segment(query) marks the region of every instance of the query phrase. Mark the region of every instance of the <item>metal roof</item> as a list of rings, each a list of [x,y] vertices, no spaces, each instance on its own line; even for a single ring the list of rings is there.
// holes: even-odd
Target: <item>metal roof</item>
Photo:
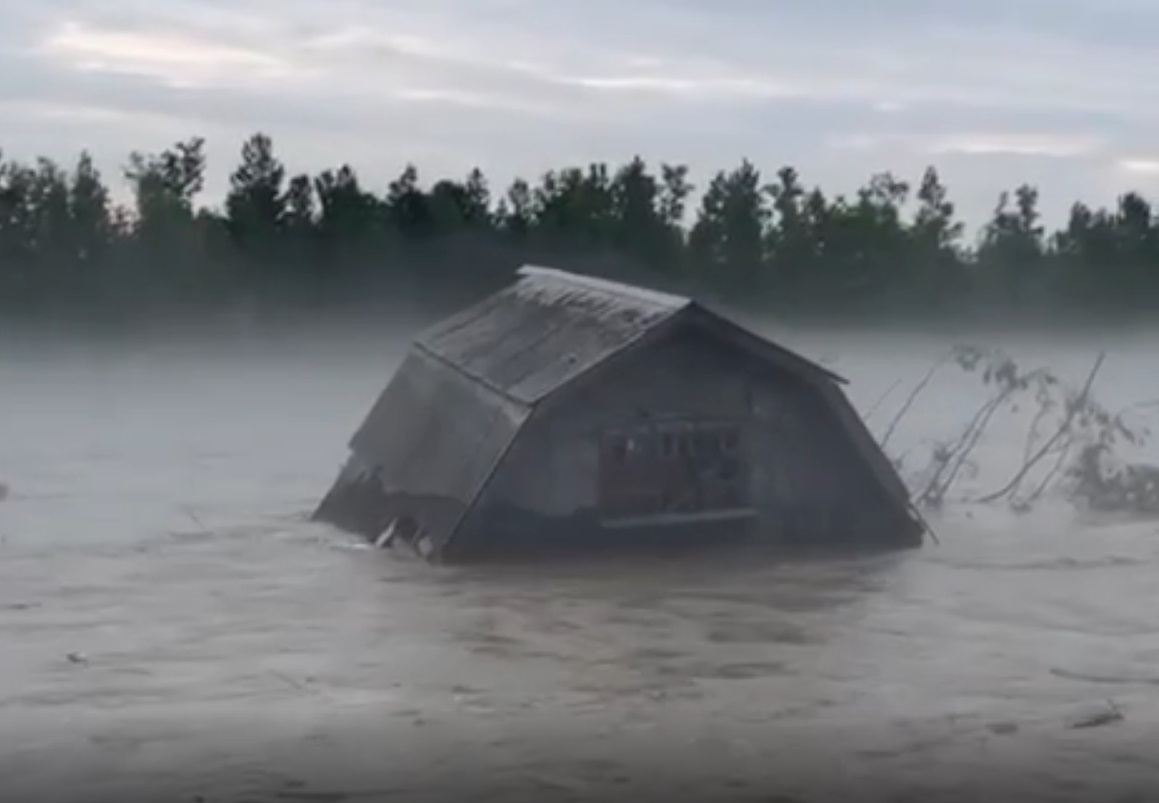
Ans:
[[[517,283],[439,324],[416,339],[416,346],[500,393],[525,404],[532,404],[635,342],[691,304],[689,299],[530,265],[521,269]]]
[[[416,339],[416,347],[495,391],[521,403],[532,405],[620,352],[636,344],[665,323],[681,317],[714,331],[786,368],[843,383],[843,378],[750,332],[688,298],[543,267],[525,266],[519,270],[519,280],[508,288],[436,325]]]

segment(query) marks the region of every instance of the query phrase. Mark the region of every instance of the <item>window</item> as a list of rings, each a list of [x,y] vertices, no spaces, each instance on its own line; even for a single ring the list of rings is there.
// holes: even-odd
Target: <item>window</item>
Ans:
[[[666,421],[629,430],[618,430],[604,434],[600,456],[598,497],[601,514],[607,519],[641,519],[692,516],[746,510],[750,503],[748,484],[749,473],[743,449],[742,427],[736,423],[692,421]]]

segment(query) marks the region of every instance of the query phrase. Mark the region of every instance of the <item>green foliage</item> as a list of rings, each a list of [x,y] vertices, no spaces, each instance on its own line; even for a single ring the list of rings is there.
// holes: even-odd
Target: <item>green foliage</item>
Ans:
[[[507,280],[520,262],[541,262],[715,297],[752,308],[797,314],[878,316],[961,313],[1143,313],[1159,305],[1159,221],[1147,200],[1135,193],[1124,194],[1113,209],[1093,209],[1076,202],[1063,229],[1048,233],[1040,219],[1038,190],[1027,185],[1002,193],[975,246],[967,245],[948,190],[932,166],[913,184],[887,173],[872,176],[853,197],[827,195],[787,166],[768,176],[747,160],[695,187],[686,166],[648,163],[639,155],[622,165],[570,165],[496,189],[477,168],[464,177],[428,181],[410,164],[380,193],[364,186],[348,164],[312,175],[291,173],[278,157],[271,137],[259,132],[243,143],[220,210],[199,205],[207,168],[204,139],[194,137],[155,154],[132,153],[124,173],[133,202],[120,208],[87,153],[67,170],[45,159],[27,165],[0,157],[0,313],[87,310],[121,313],[187,306],[354,300],[428,293],[459,300]]]

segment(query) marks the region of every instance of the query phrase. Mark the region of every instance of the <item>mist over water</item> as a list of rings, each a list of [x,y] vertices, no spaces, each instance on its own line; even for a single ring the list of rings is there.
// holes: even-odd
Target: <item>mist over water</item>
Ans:
[[[755,563],[735,556],[480,569],[431,567],[367,549],[356,539],[304,521],[346,455],[345,443],[402,356],[415,321],[366,325],[79,340],[24,335],[0,338],[0,479],[11,491],[0,504],[0,775],[7,789],[97,800],[162,787],[180,798],[362,800],[391,793],[416,795],[456,777],[487,776],[498,790],[528,789],[534,798],[661,788],[721,798],[902,788],[931,800],[964,798],[1007,783],[1045,800],[1090,799],[1093,790],[1126,792],[1159,782],[1152,745],[1159,732],[1159,639],[1152,612],[1159,596],[1159,523],[1083,514],[1063,499],[1047,498],[1022,515],[1001,507],[953,504],[931,519],[941,544],[898,555]],[[1094,392],[1111,409],[1159,398],[1159,331],[1093,337],[982,332],[928,334],[790,330],[769,326],[768,333],[851,379],[848,393],[863,412],[901,379],[869,424],[879,436],[912,386],[955,341],[999,345],[1024,366],[1043,365],[1079,385],[1100,349],[1109,353]],[[889,445],[899,455],[956,433],[990,393],[976,378],[948,368],[917,401]],[[1002,485],[1019,466],[1024,437],[1016,421],[990,429],[964,486],[986,492]],[[1071,723],[1105,709],[1109,698],[1125,719],[1102,727],[1071,729]]]

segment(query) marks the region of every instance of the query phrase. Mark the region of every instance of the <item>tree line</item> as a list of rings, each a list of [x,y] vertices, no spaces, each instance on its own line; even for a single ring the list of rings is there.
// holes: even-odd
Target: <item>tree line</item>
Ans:
[[[67,169],[44,157],[29,164],[0,157],[0,315],[97,311],[115,314],[247,304],[343,304],[375,299],[436,299],[460,301],[509,280],[517,264],[535,262],[693,293],[757,310],[825,316],[942,315],[963,312],[1132,314],[1159,310],[1159,218],[1143,195],[1125,192],[1111,209],[1075,203],[1063,228],[1049,232],[1040,220],[1038,190],[1027,184],[999,194],[993,214],[976,237],[967,238],[949,192],[932,166],[914,184],[884,171],[851,195],[835,195],[810,185],[790,166],[767,175],[749,161],[718,172],[697,188],[686,165],[650,164],[638,157],[618,167],[600,163],[562,168],[495,190],[478,168],[464,177],[424,181],[415,165],[408,166],[384,190],[365,187],[352,166],[341,164],[314,175],[290,173],[268,136],[259,132],[243,143],[220,208],[200,205],[206,173],[205,139],[194,137],[156,153],[131,153],[122,176],[132,191],[129,204],[113,204],[108,183],[85,152]]]

